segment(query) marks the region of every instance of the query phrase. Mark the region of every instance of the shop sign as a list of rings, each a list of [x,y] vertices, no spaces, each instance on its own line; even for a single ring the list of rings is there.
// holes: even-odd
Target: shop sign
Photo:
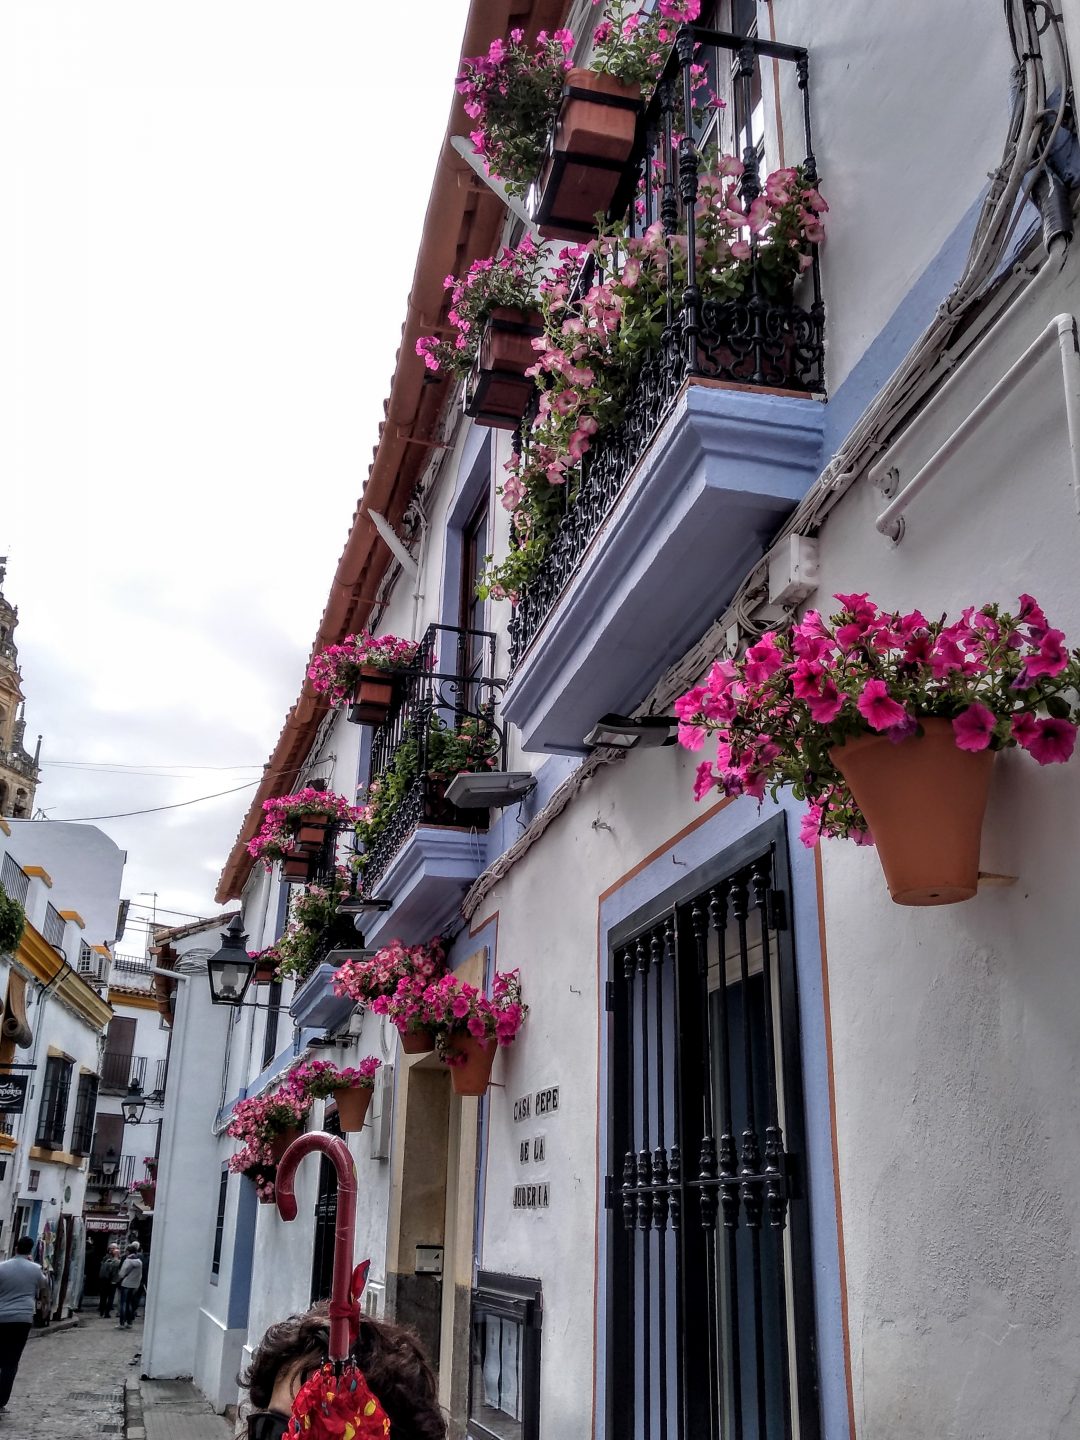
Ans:
[[[24,1112],[29,1080],[29,1075],[17,1075],[5,1074],[0,1076],[0,1111],[12,1114],[18,1114]]]

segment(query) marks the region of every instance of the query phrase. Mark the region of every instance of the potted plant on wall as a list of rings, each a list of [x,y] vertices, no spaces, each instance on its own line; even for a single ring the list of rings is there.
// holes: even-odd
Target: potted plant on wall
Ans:
[[[310,1101],[290,1091],[280,1090],[262,1095],[243,1099],[237,1102],[226,1132],[230,1137],[239,1140],[259,1158],[269,1163],[276,1163],[292,1141],[301,1133],[310,1109]]]
[[[359,1066],[341,1069],[327,1060],[305,1062],[291,1071],[286,1082],[286,1088],[309,1100],[333,1098],[336,1103],[341,1130],[348,1133],[359,1132],[363,1127],[373,1094],[375,1076],[382,1062],[374,1056],[367,1056],[359,1062]]]
[[[490,997],[450,973],[429,985],[419,998],[419,1022],[434,1030],[439,1057],[451,1068],[451,1079],[455,1093],[464,1096],[478,1096],[486,1093],[497,1048],[512,1043],[529,1011],[522,1001],[519,971],[495,973]]]
[[[416,657],[417,643],[388,633],[376,636],[366,630],[346,637],[341,644],[327,647],[310,663],[307,674],[315,693],[328,697],[331,707],[337,709],[349,704],[349,718],[351,722],[379,725],[386,719],[393,697],[394,673],[412,664]]]
[[[994,757],[1002,749],[1020,746],[1042,765],[1066,762],[1075,750],[1080,700],[1080,651],[1069,651],[1032,596],[1022,595],[1015,616],[992,604],[964,610],[959,620],[929,619],[919,611],[883,613],[865,594],[840,594],[840,611],[827,620],[812,610],[785,632],[767,632],[738,660],[717,662],[705,681],[675,702],[683,745],[699,750],[710,732],[718,736],[717,759],[700,764],[694,789],[697,799],[716,790],[731,796],[775,794],[785,785],[810,804],[800,834],[805,845],[816,845],[823,835],[875,844],[895,903],[934,906],[970,899],[977,891],[981,831]]]
[[[263,804],[264,818],[260,830],[247,845],[248,853],[270,870],[275,860],[281,861],[284,875],[290,879],[307,879],[323,851],[329,826],[336,823],[354,825],[358,812],[344,797],[329,791],[307,787],[299,792],[266,800]]]
[[[332,983],[335,993],[371,1007],[373,1012],[390,1019],[399,1031],[403,1053],[422,1054],[435,1049],[435,1033],[416,1022],[413,1003],[431,983],[445,973],[445,951],[440,937],[435,937],[427,944],[408,946],[396,938],[368,959],[347,961],[339,967]]]
[[[527,235],[516,249],[504,248],[497,257],[476,259],[463,279],[448,276],[444,285],[452,292],[448,317],[456,334],[444,340],[434,335],[419,338],[415,348],[431,372],[448,372],[465,382],[464,411],[484,427],[516,429],[536,390],[526,373],[535,358],[531,341],[542,333],[542,318],[537,308],[537,294],[542,268],[541,253]]]
[[[311,884],[300,892],[293,892],[286,929],[273,948],[278,960],[272,978],[305,977],[319,958],[334,949],[355,946],[359,938],[351,916],[338,914],[338,908],[349,887],[348,873],[339,866],[325,885]]]
[[[273,1204],[276,1198],[275,1186],[276,1166],[259,1148],[249,1146],[231,1156],[227,1162],[227,1167],[231,1173],[239,1174],[251,1182],[255,1189],[259,1203],[264,1205]]]

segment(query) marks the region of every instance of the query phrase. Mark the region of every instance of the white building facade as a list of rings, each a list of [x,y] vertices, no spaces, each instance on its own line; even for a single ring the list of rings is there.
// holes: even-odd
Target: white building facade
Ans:
[[[52,1282],[54,1318],[61,1318],[79,1305],[83,1291],[87,1231],[86,1210],[103,1045],[112,1013],[107,997],[111,945],[116,929],[125,854],[97,828],[72,824],[11,820],[0,825],[0,881],[6,895],[23,906],[27,920],[15,952],[3,957],[4,1014],[0,1044],[0,1073],[12,1092],[12,1109],[5,1111],[1,1141],[3,1174],[0,1178],[4,1250],[9,1252],[20,1235],[30,1235]]]
[[[678,748],[588,749],[581,738],[606,714],[659,716],[722,655],[838,593],[868,591],[884,608],[938,614],[1034,594],[1071,641],[1080,631],[1076,262],[1070,252],[1074,144],[1060,40],[1078,22],[1077,5],[1031,31],[1031,7],[1006,6],[1019,35],[974,0],[890,14],[793,2],[719,7],[710,47],[754,76],[756,103],[746,125],[766,170],[804,160],[803,93],[813,118],[813,156],[830,209],[820,260],[824,372],[811,389],[692,376],[676,386],[604,498],[570,504],[547,580],[517,607],[473,600],[477,559],[507,554],[509,523],[496,498],[513,437],[463,418],[454,386],[425,384],[412,347],[441,305],[442,279],[520,235],[520,226],[448,143],[434,185],[389,413],[415,415],[413,434],[385,428],[314,649],[365,626],[427,645],[436,708],[461,714],[487,685],[506,735],[499,768],[536,780],[522,800],[470,816],[433,810],[423,786],[366,873],[365,945],[446,935],[454,971],[478,982],[517,968],[531,1014],[481,1100],[455,1097],[437,1057],[407,1058],[378,1018],[334,1003],[326,963],[294,983],[252,991],[267,1008],[214,1009],[197,964],[177,988],[173,1070],[189,1046],[165,1194],[185,1237],[151,1288],[174,1286],[177,1334],[150,1331],[149,1374],[190,1373],[220,1409],[235,1401],[235,1373],[267,1324],[319,1297],[331,1188],[312,1161],[298,1175],[299,1219],[288,1226],[224,1165],[234,1146],[222,1134],[236,1099],[265,1092],[300,1056],[382,1058],[385,1078],[370,1127],[349,1140],[361,1180],[357,1260],[370,1253],[373,1303],[417,1329],[435,1357],[453,1434],[481,1437],[745,1437],[1070,1436],[1076,1425],[1080,1218],[1070,1080],[1075,1071],[1072,864],[1080,769],[1036,766],[1014,750],[997,759],[980,865],[988,880],[966,904],[919,910],[892,905],[873,848],[800,845],[798,801],[692,800],[697,757]],[[284,728],[258,800],[317,781],[350,798],[403,738],[326,711],[306,685]],[[218,900],[240,900],[250,949],[270,945],[284,929],[289,886],[245,854],[261,814],[256,802],[225,869]],[[473,5],[463,54],[503,37],[509,7]],[[1059,170],[1041,214],[1022,200],[1050,146]],[[561,7],[535,3],[518,24],[559,25]],[[380,539],[387,522],[412,554],[406,565]],[[450,134],[470,128],[456,104]]]

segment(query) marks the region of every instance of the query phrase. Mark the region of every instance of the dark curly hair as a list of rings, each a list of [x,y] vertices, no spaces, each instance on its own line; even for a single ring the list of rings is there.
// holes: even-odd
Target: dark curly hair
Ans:
[[[446,1422],[439,1406],[437,1379],[417,1337],[403,1326],[362,1316],[353,1358],[391,1420],[391,1440],[446,1440]],[[294,1315],[269,1327],[253,1354],[251,1365],[239,1379],[256,1410],[268,1409],[277,1375],[283,1367],[310,1357],[313,1370],[326,1359],[329,1335],[327,1308],[321,1305],[302,1315]]]

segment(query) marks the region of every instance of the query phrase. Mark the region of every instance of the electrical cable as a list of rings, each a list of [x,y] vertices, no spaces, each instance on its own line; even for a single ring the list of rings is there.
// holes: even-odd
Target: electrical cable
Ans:
[[[71,823],[122,818],[151,814],[192,805],[234,794],[257,785],[261,782],[257,779],[228,790],[179,802],[130,812],[122,812],[114,814],[76,817],[54,817],[54,823]]]

